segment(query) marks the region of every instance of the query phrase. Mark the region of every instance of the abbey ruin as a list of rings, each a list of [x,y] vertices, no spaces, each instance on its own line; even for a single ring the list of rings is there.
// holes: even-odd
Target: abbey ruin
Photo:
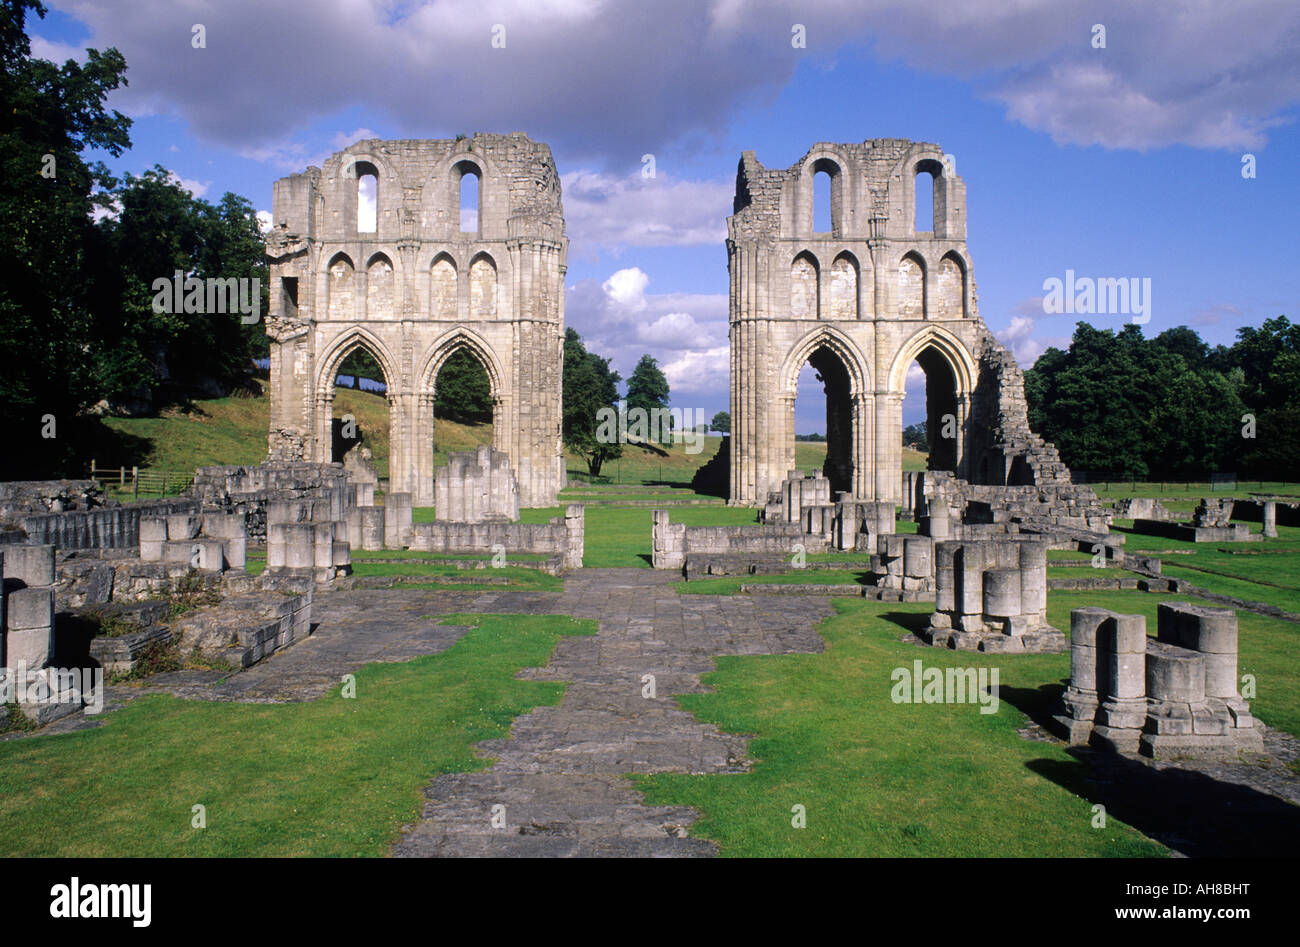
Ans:
[[[864,499],[905,503],[900,432],[907,370],[915,360],[927,375],[927,425],[932,439],[931,469],[949,471],[965,482],[993,485],[1068,486],[1070,476],[1054,449],[1029,431],[1021,370],[981,320],[966,238],[966,186],[938,145],[898,139],[872,139],[852,144],[819,143],[789,169],[767,169],[751,151],[743,153],[737,175],[734,214],[728,219],[732,438],[730,503],[761,506],[794,468],[794,405],[799,369],[811,362],[826,388],[828,454],[825,470],[833,491]],[[921,173],[933,178],[933,223],[930,231],[915,230],[916,177]],[[814,175],[824,172],[830,179],[830,231],[814,233]]]
[[[275,182],[272,233],[269,239],[272,418],[268,441],[270,460],[335,462],[334,383],[345,357],[364,347],[382,367],[390,408],[391,492],[409,493],[418,507],[434,503],[433,410],[437,372],[455,351],[466,349],[482,364],[491,385],[495,449],[508,453],[524,506],[552,506],[566,477],[559,433],[566,241],[558,175],[549,148],[519,133],[444,140],[361,141],[306,171]],[[478,214],[472,230],[462,230],[459,199],[463,178],[478,178]],[[376,186],[374,231],[365,231],[359,215],[359,183],[369,176]]]

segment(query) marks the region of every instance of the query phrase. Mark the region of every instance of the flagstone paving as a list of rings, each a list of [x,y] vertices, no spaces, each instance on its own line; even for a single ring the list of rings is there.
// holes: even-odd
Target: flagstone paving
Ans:
[[[406,831],[393,852],[399,856],[698,856],[715,854],[713,843],[689,837],[688,829],[698,814],[689,808],[646,806],[625,774],[739,772],[747,768],[745,737],[721,732],[677,708],[671,696],[703,690],[699,676],[713,669],[715,656],[821,651],[823,644],[813,627],[832,611],[825,600],[767,600],[736,596],[679,596],[672,587],[677,575],[640,569],[586,570],[566,578],[566,589],[545,610],[599,621],[597,636],[562,639],[547,667],[524,672],[531,679],[569,682],[561,703],[517,718],[509,738],[479,745],[497,763],[482,772],[441,775],[431,783],[422,819]],[[476,602],[476,610],[513,611],[496,604]],[[654,697],[648,697],[646,675],[653,675]]]

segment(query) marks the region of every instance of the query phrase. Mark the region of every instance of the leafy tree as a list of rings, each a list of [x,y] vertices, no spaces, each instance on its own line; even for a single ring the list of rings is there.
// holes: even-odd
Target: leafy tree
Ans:
[[[1245,327],[1238,329],[1238,340],[1228,352],[1231,363],[1240,376],[1246,410],[1255,416],[1256,426],[1254,439],[1241,437],[1242,422],[1239,416],[1233,434],[1241,454],[1242,471],[1264,478],[1293,479],[1300,464],[1300,324],[1293,324],[1284,316],[1264,321],[1259,328]]]
[[[11,449],[4,453],[4,475],[35,476],[76,470],[78,430],[86,425],[83,412],[99,399],[97,357],[91,346],[94,319],[91,259],[98,245],[90,216],[95,206],[93,193],[114,183],[103,164],[88,165],[81,153],[95,147],[117,157],[129,146],[130,119],[104,106],[109,93],[125,83],[126,62],[117,50],[88,50],[85,64],[70,60],[62,65],[31,58],[25,20],[30,12],[43,19],[47,9],[35,0],[4,0],[0,5],[0,161],[0,422],[11,435]]]
[[[574,328],[567,328],[564,342],[562,439],[566,448],[584,458],[591,476],[599,476],[604,462],[622,456],[622,446],[617,437],[602,436],[601,423],[601,409],[614,409],[618,398],[617,386],[621,377],[609,368],[609,360],[588,352]]]
[[[446,361],[439,372],[436,384],[435,407],[435,416],[468,424],[489,423],[493,420],[493,408],[489,379],[483,366],[468,349],[459,348]]]
[[[644,411],[651,422],[650,439],[654,440],[657,433],[661,443],[671,443],[671,431],[667,424],[662,426],[652,423],[656,417],[669,417],[666,412],[669,396],[669,384],[655,358],[647,354],[642,356],[628,380],[626,401],[629,414],[638,408]],[[657,409],[661,414],[654,414]]]
[[[1068,352],[1050,348],[1025,375],[1031,427],[1058,446],[1066,463],[1076,468],[1135,477],[1197,477],[1235,467],[1241,448],[1237,435],[1243,410],[1243,372],[1231,368],[1232,354],[1210,349],[1193,330],[1180,326],[1147,340],[1135,324],[1116,331],[1095,329],[1083,322],[1078,324]]]
[[[928,442],[927,423],[923,421],[905,427],[902,432],[902,441],[904,445],[915,444],[917,449],[924,452],[929,450]]]
[[[268,273],[262,237],[253,206],[247,199],[227,192],[217,205],[193,197],[168,170],[158,165],[140,177],[130,176],[111,193],[120,213],[97,224],[103,250],[96,276],[98,307],[95,337],[101,365],[101,384],[111,399],[147,400],[159,404],[201,395],[222,395],[248,378],[251,358],[266,352],[267,342],[261,319],[267,308]],[[177,271],[184,278],[238,280],[243,300],[251,303],[254,284],[258,291],[257,308],[246,321],[233,299],[222,299],[227,312],[184,312],[171,287],[161,301],[154,281],[162,279],[171,284]]]
[[[729,412],[718,412],[713,417],[710,423],[710,428],[715,431],[724,434],[730,434],[730,417]]]

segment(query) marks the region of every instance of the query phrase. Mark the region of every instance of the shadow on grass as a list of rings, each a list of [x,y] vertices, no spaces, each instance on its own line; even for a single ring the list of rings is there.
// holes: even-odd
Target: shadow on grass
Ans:
[[[915,612],[887,612],[878,616],[883,620],[888,621],[901,627],[912,634],[917,634],[929,625],[931,614]]]
[[[1105,808],[1105,812],[1158,841],[1190,857],[1292,856],[1300,844],[1300,808],[1272,795],[1194,770],[1168,766],[1158,769],[1147,762],[1088,747],[1072,747],[1067,750],[1075,762],[1041,759],[1028,761],[1025,766],[1071,792]],[[1068,682],[1062,681],[1033,688],[1000,687],[998,695],[1042,727],[1054,732],[1052,715]]]
[[[1188,857],[1292,857],[1300,844],[1300,807],[1252,788],[1217,779],[1202,772],[1172,767],[1158,770],[1144,762],[1089,748],[1072,748],[1068,751],[1078,762],[1041,759],[1026,762],[1027,768],[1080,796],[1104,807],[1107,813]]]

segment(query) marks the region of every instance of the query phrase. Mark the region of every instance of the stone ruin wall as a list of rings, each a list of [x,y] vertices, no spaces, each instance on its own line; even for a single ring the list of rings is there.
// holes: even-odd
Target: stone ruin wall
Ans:
[[[732,505],[763,506],[794,466],[794,391],[801,366],[811,360],[827,387],[829,452],[824,470],[834,490],[862,500],[892,501],[909,508],[901,467],[902,404],[907,367],[916,359],[939,389],[951,378],[951,401],[945,388],[928,407],[930,430],[940,431],[942,413],[953,413],[959,433],[950,457],[933,454],[961,482],[993,486],[1036,486],[1047,500],[1100,508],[1091,490],[1074,485],[1056,450],[1029,429],[1022,370],[980,319],[975,280],[966,243],[966,186],[938,145],[899,139],[871,139],[858,143],[819,143],[789,169],[768,169],[746,151],[738,167],[734,211],[728,222],[732,430],[729,457],[709,468],[713,477],[728,469]],[[933,229],[919,232],[915,227],[916,173],[933,174]],[[830,175],[830,232],[813,231],[813,177],[820,171]]]
[[[518,133],[445,140],[360,141],[316,166],[275,183],[270,257],[271,417],[268,445],[272,460],[333,461],[334,380],[344,357],[360,346],[371,352],[382,368],[390,407],[390,491],[411,494],[416,506],[433,506],[434,388],[438,370],[455,351],[468,350],[486,369],[493,399],[493,447],[509,455],[525,506],[553,506],[565,479],[560,420],[565,258],[567,251],[559,177],[548,147]],[[377,230],[364,233],[358,226],[358,181],[367,173],[378,177]],[[462,232],[459,203],[460,179],[470,173],[479,178],[478,230]]]

